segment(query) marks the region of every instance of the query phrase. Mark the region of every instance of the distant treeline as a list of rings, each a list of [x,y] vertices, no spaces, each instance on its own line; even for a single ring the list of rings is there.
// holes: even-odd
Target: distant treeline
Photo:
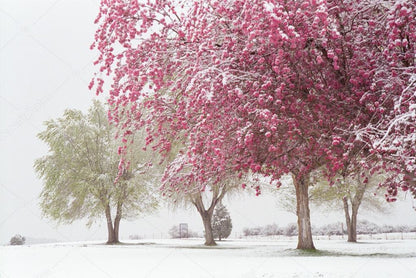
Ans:
[[[298,234],[297,227],[296,223],[290,223],[284,227],[280,227],[276,224],[261,226],[250,228],[243,228],[243,236],[270,236],[279,235],[290,236],[294,236]],[[393,233],[416,232],[416,226],[400,225],[395,226],[389,225],[383,225],[381,226],[365,220],[357,222],[357,234],[370,234],[389,233]],[[340,222],[325,225],[318,227],[312,227],[312,231],[313,235],[338,235],[347,234],[347,230],[345,224]]]

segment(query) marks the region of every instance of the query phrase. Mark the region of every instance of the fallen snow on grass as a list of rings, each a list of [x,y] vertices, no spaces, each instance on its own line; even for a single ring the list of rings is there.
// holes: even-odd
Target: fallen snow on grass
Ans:
[[[314,242],[319,251],[311,252],[295,250],[296,242],[291,240],[263,241],[232,240],[220,242],[217,247],[206,247],[202,245],[202,239],[190,239],[186,240],[174,240],[130,241],[122,245],[110,246],[93,242],[48,244],[25,246],[0,246],[0,277],[12,278],[17,277],[157,277],[227,277],[268,278],[283,277],[415,277],[416,269],[416,240],[374,240],[353,244],[338,240],[318,240]]]

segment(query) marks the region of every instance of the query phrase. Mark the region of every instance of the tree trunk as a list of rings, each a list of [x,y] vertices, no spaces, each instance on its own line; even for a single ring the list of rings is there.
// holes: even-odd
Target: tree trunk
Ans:
[[[116,217],[114,221],[114,243],[120,243],[119,238],[119,229],[121,217]]]
[[[105,212],[107,224],[108,236],[107,244],[112,244],[116,243],[116,242],[113,224],[112,222],[111,211],[109,204],[108,203],[105,207]]]
[[[203,221],[205,233],[205,241],[204,245],[209,246],[215,246],[216,244],[215,240],[214,240],[212,227],[211,222],[212,216],[212,212],[210,215],[209,211],[202,211],[204,212],[200,213]]]
[[[357,215],[355,215],[353,214],[349,223],[348,225],[347,223],[348,239],[347,241],[350,242],[356,243],[357,241],[357,234],[356,229]]]
[[[201,192],[194,196],[192,202],[195,206],[200,214],[203,221],[205,233],[205,246],[213,246],[217,245],[214,239],[212,225],[212,218],[214,211],[216,205],[222,200],[227,190],[226,186],[221,189],[215,188],[212,193],[214,195],[212,196],[211,203],[208,209],[206,210],[203,202]]]
[[[114,243],[119,243],[119,229],[120,223],[122,216],[122,206],[120,202],[117,205],[117,209],[116,216],[114,220]]]
[[[354,228],[353,230],[352,220],[349,211],[348,197],[346,196],[343,197],[344,210],[346,222],[348,238],[347,242],[356,242],[356,227],[354,224]],[[356,218],[355,219],[356,221]]]
[[[358,187],[357,188],[354,196],[351,201],[351,215],[350,217],[348,206],[348,198],[347,196],[343,198],[344,204],[344,208],[346,216],[347,223],[348,237],[348,242],[357,242],[357,225],[358,211],[362,201],[365,192],[367,187],[367,183],[363,183],[360,178],[360,176],[357,176]]]
[[[356,226],[357,216],[357,212],[359,211],[352,209],[351,217],[350,214],[349,210],[348,197],[346,196],[343,198],[344,210],[346,221],[348,237],[348,242],[357,242]]]
[[[348,229],[348,242],[357,242],[357,219],[358,211],[353,209],[352,211],[351,218],[351,223],[349,228]]]
[[[297,208],[298,226],[298,242],[297,249],[315,249],[313,242],[311,226],[310,220],[309,199],[308,191],[309,183],[309,175],[304,176],[300,177],[293,176],[293,180],[296,191]]]

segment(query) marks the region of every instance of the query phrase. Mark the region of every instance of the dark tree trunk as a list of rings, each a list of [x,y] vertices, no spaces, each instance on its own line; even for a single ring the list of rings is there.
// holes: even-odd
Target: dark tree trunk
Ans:
[[[343,198],[344,212],[345,216],[347,229],[348,239],[347,241],[350,242],[356,242],[356,233],[354,236],[354,231],[352,228],[352,222],[349,210],[348,197],[346,196],[344,197]],[[356,232],[356,229],[355,230]]]
[[[357,211],[353,209],[351,216],[351,220],[350,227],[348,227],[348,242],[357,242],[357,217],[358,211]]]
[[[105,213],[107,224],[108,237],[107,244],[115,244],[116,242],[116,241],[113,224],[111,214],[111,210],[109,205],[108,203],[105,207]]]
[[[212,227],[211,223],[212,217],[212,213],[211,213],[208,211],[203,211],[201,215],[203,221],[205,233],[205,241],[204,245],[209,246],[215,246],[216,244],[215,240],[214,240]]]
[[[343,199],[344,209],[345,217],[346,221],[348,238],[347,241],[350,242],[357,242],[356,228],[357,214],[358,211],[355,210],[352,211],[356,213],[351,213],[351,216],[350,216],[348,200],[348,197],[345,196]]]
[[[119,243],[119,230],[120,222],[121,218],[116,217],[114,221],[114,243]]]
[[[192,202],[195,206],[201,216],[204,225],[205,235],[205,246],[213,246],[217,245],[214,239],[212,225],[212,218],[214,211],[215,207],[223,198],[227,191],[227,187],[225,185],[222,189],[215,188],[212,193],[213,194],[210,205],[206,210],[203,202],[201,192],[193,197]]]
[[[348,217],[349,221],[347,221],[348,242],[351,242],[356,243],[357,241],[357,213],[352,213],[350,218],[348,214]]]
[[[352,198],[350,195],[350,200],[347,195],[343,199],[344,205],[344,209],[346,220],[348,235],[348,242],[357,242],[357,225],[358,211],[362,201],[365,192],[367,187],[367,183],[365,183],[360,180],[360,176],[357,176],[357,180],[358,184],[355,194]],[[351,215],[349,211],[348,201],[351,200]]]
[[[119,243],[119,231],[120,223],[122,215],[122,207],[120,202],[117,206],[117,210],[115,219],[114,220],[114,243]]]
[[[293,180],[296,191],[297,210],[298,226],[298,242],[297,249],[315,249],[313,242],[311,226],[310,220],[309,199],[308,191],[309,183],[309,175],[300,177],[294,176]]]
[[[203,203],[201,194],[198,194],[192,202],[201,216],[203,222],[205,234],[205,243],[203,243],[207,246],[215,246],[216,244],[215,240],[214,239],[212,225],[212,218],[215,206],[218,201],[217,196],[214,195],[212,200],[211,205],[208,210],[206,210]]]

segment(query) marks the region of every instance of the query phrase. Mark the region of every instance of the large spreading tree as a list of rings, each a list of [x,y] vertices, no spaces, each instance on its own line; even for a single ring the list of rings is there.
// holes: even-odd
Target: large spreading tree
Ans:
[[[129,140],[136,140],[123,150],[130,166],[119,173],[120,153],[121,138],[116,139],[117,129],[109,124],[105,107],[95,100],[87,115],[78,110],[66,110],[62,117],[45,122],[45,130],[39,133],[38,137],[48,145],[49,150],[47,155],[35,161],[35,169],[44,182],[44,186],[40,195],[41,202],[40,204],[44,215],[59,222],[70,223],[78,219],[87,218],[89,226],[99,218],[105,216],[108,233],[108,244],[114,244],[119,242],[119,229],[121,219],[133,217],[152,211],[157,204],[153,189],[153,183],[157,182],[158,177],[149,163],[149,158],[141,149],[143,142],[138,134],[130,134]]]
[[[298,249],[313,249],[309,209],[308,191],[311,173],[325,166],[329,177],[334,175],[359,151],[365,155],[374,151],[372,141],[375,136],[358,136],[371,133],[371,127],[388,126],[384,119],[391,118],[397,102],[409,83],[409,74],[414,73],[414,36],[411,32],[414,25],[414,4],[407,0],[402,7],[392,0],[378,1],[339,0],[329,1],[262,0],[186,1],[137,1],[111,0],[102,2],[97,22],[99,26],[94,45],[101,53],[97,61],[102,73],[113,77],[109,100],[114,105],[113,114],[117,116],[120,111],[129,116],[125,119],[111,118],[128,132],[148,125],[148,143],[163,154],[169,153],[172,140],[185,135],[187,142],[183,157],[192,167],[192,179],[198,182],[188,184],[197,188],[216,177],[218,184],[230,169],[238,174],[252,172],[272,177],[276,181],[284,174],[291,172],[296,193],[299,232]],[[400,169],[414,173],[414,153],[406,151],[411,165]],[[103,91],[103,79],[98,75],[94,80],[98,94]],[[407,65],[404,73],[398,77],[393,68]],[[393,46],[389,34],[404,38]],[[408,137],[415,133],[407,127],[401,133]],[[413,111],[413,106],[407,103],[408,110]],[[406,18],[406,26],[401,23]],[[411,104],[415,101],[408,97]],[[386,156],[386,161],[393,160]]]

